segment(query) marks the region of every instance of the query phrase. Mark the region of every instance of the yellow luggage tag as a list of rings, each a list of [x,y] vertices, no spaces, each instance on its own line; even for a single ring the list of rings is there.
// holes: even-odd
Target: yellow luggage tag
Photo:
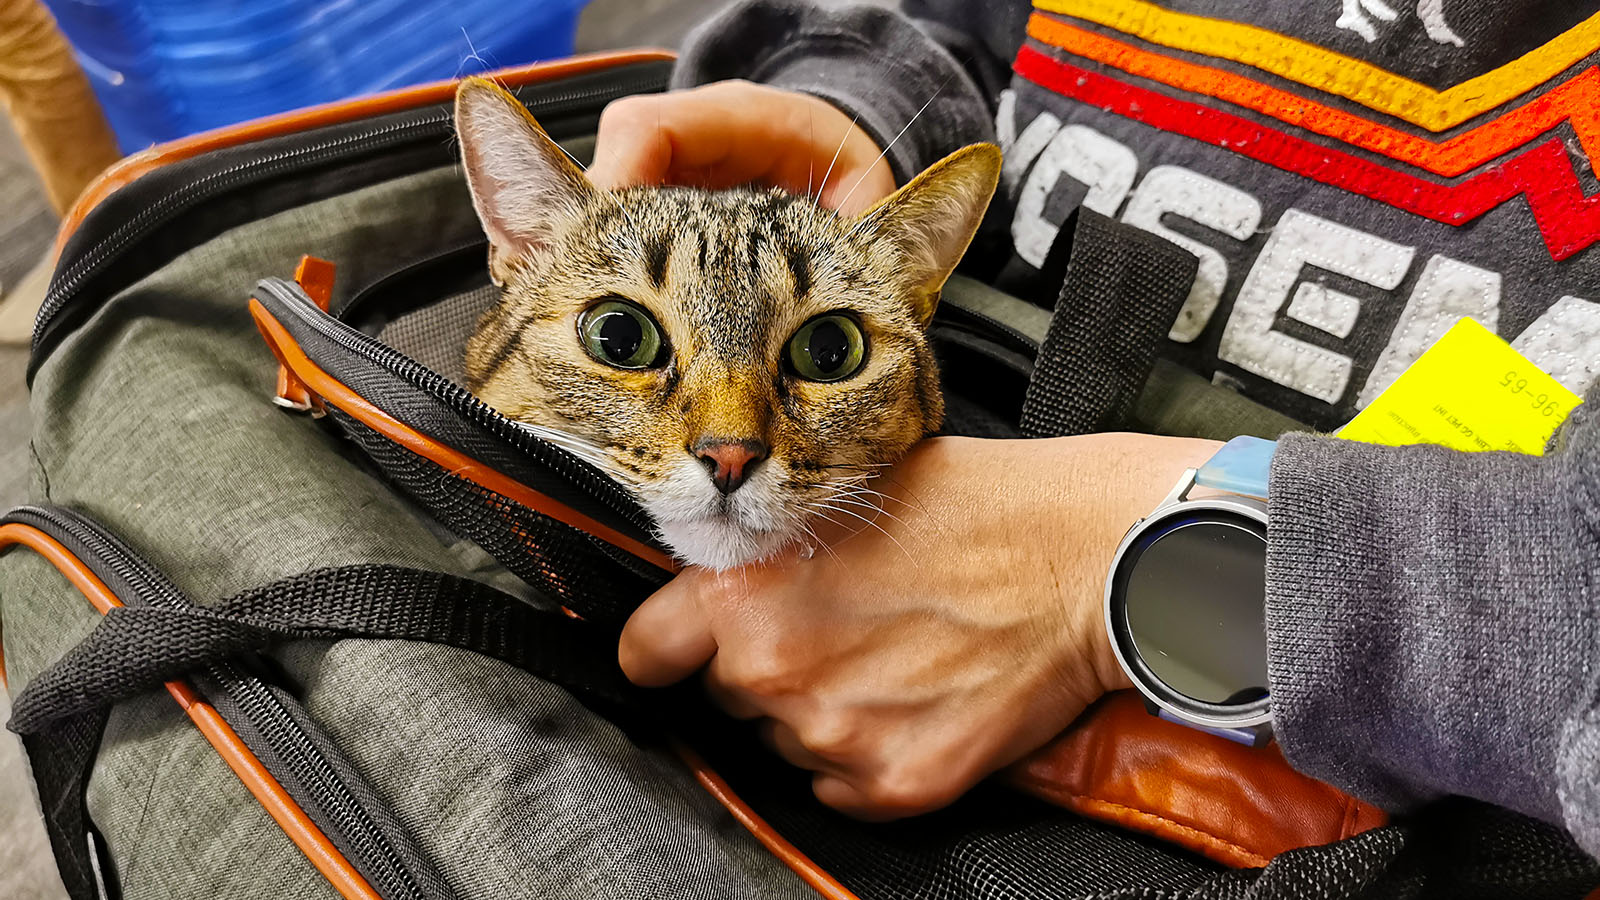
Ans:
[[[1582,400],[1474,319],[1462,318],[1367,407],[1337,433],[1340,438],[1393,446],[1427,443],[1464,451],[1503,450],[1540,455],[1559,424]]]

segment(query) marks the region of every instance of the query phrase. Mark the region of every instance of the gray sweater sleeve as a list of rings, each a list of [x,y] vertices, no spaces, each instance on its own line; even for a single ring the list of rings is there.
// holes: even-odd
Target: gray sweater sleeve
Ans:
[[[931,163],[965,144],[994,140],[993,105],[1008,70],[987,41],[961,29],[962,15],[971,18],[992,5],[1005,18],[1017,18],[1016,28],[1007,30],[1020,42],[1022,30],[1016,9],[1026,13],[1026,4],[964,0],[923,0],[916,11],[931,16],[919,22],[898,12],[867,6],[822,9],[802,0],[751,0],[733,5],[697,28],[688,38],[673,75],[672,87],[680,88],[729,79],[743,79],[819,96],[857,119],[858,123],[887,153],[898,184],[902,184]],[[980,35],[1005,35],[1005,22],[988,21]],[[1009,38],[995,37],[1001,50]]]
[[[1599,390],[1562,431],[1562,446],[1543,458],[1497,453],[1464,454],[1431,447],[1383,448],[1306,435],[1289,436],[1280,445],[1272,466],[1268,574],[1269,678],[1277,733],[1288,758],[1298,768],[1384,806],[1401,809],[1445,793],[1478,797],[1567,827],[1590,853],[1600,855],[1600,633],[1594,581],[1600,565],[1600,414]]]

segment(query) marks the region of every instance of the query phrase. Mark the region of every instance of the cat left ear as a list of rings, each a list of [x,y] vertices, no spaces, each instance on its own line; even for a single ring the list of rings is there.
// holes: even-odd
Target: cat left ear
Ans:
[[[456,92],[455,123],[461,147],[463,167],[475,209],[490,241],[490,270],[495,282],[501,284],[518,265],[550,246],[558,222],[579,215],[589,197],[598,190],[517,99],[501,87],[483,78],[468,78],[461,83]]]
[[[941,289],[972,240],[998,184],[1001,161],[1001,150],[991,143],[970,144],[935,163],[863,215],[862,224],[897,245],[903,257],[902,269],[917,305],[916,314],[924,328],[931,320]]]

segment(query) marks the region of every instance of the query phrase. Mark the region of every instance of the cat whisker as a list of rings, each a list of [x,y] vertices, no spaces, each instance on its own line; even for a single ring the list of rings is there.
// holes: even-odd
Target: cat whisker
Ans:
[[[884,501],[892,501],[900,504],[908,509],[915,510],[926,515],[927,511],[918,498],[918,503],[909,502],[901,498],[862,485],[857,488],[858,495],[865,496],[872,496]]]
[[[628,211],[619,198],[615,197],[610,191],[596,187],[595,190],[605,195],[615,203],[631,227],[638,228]],[[587,175],[588,168],[560,143],[551,138],[550,141],[576,166]]]
[[[861,471],[850,477],[831,480],[824,485],[836,493],[846,489],[862,496],[873,496],[885,501],[891,501],[926,514],[926,510],[919,502],[914,504],[905,500],[868,487],[867,484],[871,479],[885,476],[882,472]],[[873,467],[885,467],[893,464],[882,463],[878,464],[860,464],[860,468]],[[849,470],[857,466],[841,464],[822,468],[843,468]]]
[[[800,524],[801,529],[809,536],[813,547],[821,547],[836,562],[842,562],[842,560],[832,548],[827,543],[823,541],[810,524],[802,520]]]
[[[850,131],[846,130],[839,143],[821,182],[816,189],[815,200],[817,208],[812,214],[814,220],[821,207],[821,198],[826,189],[828,181],[845,144],[850,136]],[[851,128],[857,127],[859,120],[859,112],[852,119]],[[808,187],[808,197],[810,192]]]
[[[627,484],[636,484],[636,479],[616,465],[603,448],[581,437],[546,426],[518,422],[518,426],[532,435],[565,451],[600,470],[611,478]]]
[[[836,496],[834,500],[868,508],[880,513],[900,523],[910,530],[911,526],[898,516],[888,511],[878,504],[863,499],[860,493],[851,492],[843,495]]]
[[[873,520],[851,510],[824,502],[823,507],[829,510],[851,516],[863,522],[869,527],[876,529],[892,542],[914,565],[920,565],[914,556],[906,549],[904,545],[889,532]]]
[[[808,114],[808,145],[814,145],[814,122],[813,109],[809,104],[807,108]],[[808,161],[808,183],[806,193],[808,199],[811,195],[812,191],[812,183],[814,176],[814,165],[815,159],[813,155]]]
[[[890,150],[898,141],[931,105],[954,78],[956,73],[952,72],[923,105],[911,118],[895,137],[887,144],[871,166],[859,176],[856,182],[838,206],[842,208],[859,187],[869,173],[872,167],[885,158]],[[845,237],[852,235],[867,219],[863,217],[846,233]]]

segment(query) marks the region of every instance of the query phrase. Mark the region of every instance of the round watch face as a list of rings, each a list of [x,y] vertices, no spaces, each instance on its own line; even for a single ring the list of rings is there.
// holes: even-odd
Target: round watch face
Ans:
[[[1251,517],[1217,508],[1178,508],[1148,522],[1132,537],[1113,574],[1109,609],[1113,640],[1135,678],[1160,703],[1208,717],[1232,718],[1235,714],[1264,713],[1267,690],[1266,639],[1264,621],[1266,526]]]

